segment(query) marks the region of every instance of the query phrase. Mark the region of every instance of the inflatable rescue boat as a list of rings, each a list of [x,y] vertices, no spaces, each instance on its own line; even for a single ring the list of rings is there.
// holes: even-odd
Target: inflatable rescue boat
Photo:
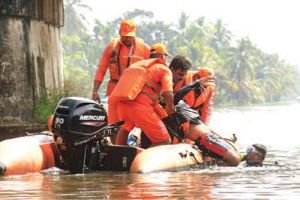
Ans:
[[[131,173],[145,173],[163,171],[174,171],[187,170],[192,167],[201,165],[204,161],[202,155],[197,146],[192,145],[183,143],[179,144],[169,145],[164,145],[150,148],[138,154],[134,159],[131,165],[130,170]]]
[[[135,147],[120,145],[114,145],[108,144],[106,138],[115,135],[116,130],[123,122],[107,125],[107,114],[103,106],[89,99],[78,97],[68,97],[60,100],[55,110],[53,119],[50,125],[53,135],[43,133],[36,135],[21,137],[0,142],[0,174],[4,175],[21,174],[32,172],[37,172],[44,169],[63,166],[72,173],[85,173],[91,171],[123,171],[133,173],[145,173],[161,171],[177,171],[205,164],[202,154],[198,147],[190,144],[163,145],[146,149]]]

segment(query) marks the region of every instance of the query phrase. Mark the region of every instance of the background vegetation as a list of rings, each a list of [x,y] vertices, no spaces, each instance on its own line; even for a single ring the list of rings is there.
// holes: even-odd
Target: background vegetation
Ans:
[[[272,103],[292,98],[294,98],[299,95],[300,77],[296,67],[281,59],[279,55],[265,53],[250,40],[250,38],[245,37],[235,40],[231,31],[227,29],[225,24],[220,19],[214,22],[206,21],[205,16],[200,16],[195,20],[190,20],[186,14],[182,13],[178,21],[173,23],[166,23],[162,21],[155,20],[152,12],[141,10],[136,10],[125,13],[120,17],[108,22],[102,22],[96,19],[92,28],[87,26],[89,23],[81,13],[85,9],[92,11],[92,9],[86,5],[81,3],[83,0],[64,0],[65,17],[64,26],[61,30],[61,34],[63,45],[65,89],[56,96],[51,94],[48,102],[42,98],[36,109],[37,116],[49,116],[43,113],[48,113],[56,104],[58,99],[63,96],[82,96],[90,98],[93,84],[93,77],[96,70],[99,59],[103,50],[109,41],[114,37],[119,37],[118,32],[118,28],[121,20],[125,18],[133,19],[137,24],[137,35],[145,40],[146,43],[150,45],[157,42],[161,42],[167,45],[169,51],[173,56],[179,54],[187,56],[193,61],[193,69],[195,70],[202,66],[207,66],[214,69],[217,77],[217,92],[216,105],[243,105],[268,103]],[[106,76],[104,83],[101,87],[100,96],[104,97],[108,76]]]

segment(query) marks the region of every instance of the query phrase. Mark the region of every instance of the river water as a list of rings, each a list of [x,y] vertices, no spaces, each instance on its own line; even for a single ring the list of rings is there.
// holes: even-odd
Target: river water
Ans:
[[[261,107],[247,107],[216,109],[211,120],[211,127],[217,132],[230,136],[233,132],[238,136],[237,146],[242,152],[249,145],[257,142],[265,144],[268,149],[266,161],[267,166],[259,167],[213,167],[206,169],[177,172],[166,172],[143,174],[134,174],[110,172],[94,173],[83,175],[69,175],[55,168],[39,173],[15,176],[0,177],[0,199],[183,199],[226,199],[230,200],[237,199],[300,199],[300,193],[300,123],[299,116],[300,108],[299,102],[286,105]],[[278,165],[273,164],[277,161]]]

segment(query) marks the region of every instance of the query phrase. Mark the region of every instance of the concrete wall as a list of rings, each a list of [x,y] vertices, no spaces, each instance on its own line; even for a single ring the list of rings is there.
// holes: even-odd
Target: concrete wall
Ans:
[[[62,53],[61,41],[59,31],[59,27],[46,23],[40,20],[33,20],[28,18],[16,17],[0,17],[0,124],[15,123],[26,121],[32,117],[32,111],[34,103],[41,95],[45,93],[47,88],[60,88],[63,84],[63,76]]]

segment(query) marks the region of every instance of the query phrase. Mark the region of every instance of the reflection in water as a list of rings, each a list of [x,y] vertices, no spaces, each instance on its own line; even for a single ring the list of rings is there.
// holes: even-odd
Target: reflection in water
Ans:
[[[300,113],[300,103],[288,106],[262,107],[235,109],[224,109],[214,112],[211,126],[219,132],[223,130],[227,133],[236,133],[238,137],[238,149],[245,150],[246,146],[255,142],[260,142],[267,145],[268,151],[266,163],[270,165],[261,168],[249,167],[212,167],[208,169],[196,170],[181,172],[172,172],[141,174],[136,174],[105,172],[82,175],[70,175],[56,169],[49,170],[43,173],[28,174],[21,176],[0,177],[0,199],[122,199],[229,199],[298,199],[300,195],[300,155],[298,119],[296,114]],[[274,161],[278,161],[279,165],[275,166]]]
[[[53,195],[52,194],[53,179],[49,177],[39,173],[34,173],[36,174],[31,174],[15,176],[7,177],[1,177],[0,180],[1,181],[0,188],[0,197],[1,199],[5,199],[5,197],[11,199],[32,199],[35,197],[43,198],[48,199],[52,199]]]
[[[195,174],[191,177],[191,172],[165,172],[163,173],[156,173],[141,175],[143,174],[136,174],[132,175],[133,179],[130,181],[134,184],[130,184],[126,189],[128,193],[128,199],[153,199],[170,198],[175,199],[184,198],[189,199],[196,196],[206,199],[211,199],[210,195],[210,191],[213,185],[213,179],[208,179],[208,177],[201,174]]]

